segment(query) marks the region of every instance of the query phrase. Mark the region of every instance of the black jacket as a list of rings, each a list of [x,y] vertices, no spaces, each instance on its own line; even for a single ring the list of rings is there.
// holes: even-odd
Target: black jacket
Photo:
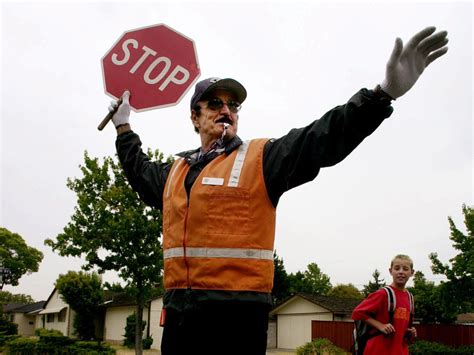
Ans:
[[[351,98],[346,104],[338,106],[327,112],[324,116],[305,127],[292,130],[281,138],[269,140],[264,148],[263,163],[263,173],[269,197],[275,207],[283,193],[295,187],[312,180],[318,175],[320,168],[332,166],[340,162],[348,155],[388,117],[393,111],[390,101],[376,96],[370,90],[362,89]],[[166,180],[171,167],[171,163],[158,163],[150,161],[149,157],[141,150],[141,141],[136,133],[128,132],[117,136],[116,147],[120,161],[130,184],[144,202],[153,207],[162,209],[162,196]],[[271,295],[245,292],[173,290],[166,293],[164,299],[165,306],[183,309],[194,306],[202,300],[247,300],[271,303]],[[190,168],[185,184],[188,192],[204,166],[218,154],[212,154],[199,161],[195,158],[199,149],[179,153],[189,162]],[[226,143],[224,154],[228,154],[242,143],[238,136]]]

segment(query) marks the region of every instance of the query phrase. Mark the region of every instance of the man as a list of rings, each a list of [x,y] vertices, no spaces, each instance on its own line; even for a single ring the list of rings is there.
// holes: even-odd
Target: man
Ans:
[[[191,102],[191,121],[201,140],[200,148],[178,154],[179,158],[172,164],[151,162],[147,155],[142,152],[140,139],[130,128],[129,92],[124,93],[122,103],[112,118],[117,130],[116,146],[120,160],[130,184],[146,203],[163,211],[164,282],[166,291],[164,298],[164,331],[162,341],[162,354],[265,354],[273,275],[273,250],[276,206],[282,194],[292,188],[314,179],[321,168],[334,165],[341,161],[392,113],[391,101],[403,95],[411,88],[428,65],[447,51],[447,31],[435,33],[433,26],[419,32],[404,46],[398,38],[386,68],[386,78],[373,90],[362,89],[344,105],[334,108],[318,120],[303,128],[291,130],[288,134],[278,139],[262,139],[242,142],[237,135],[239,119],[238,112],[247,95],[245,88],[237,80],[210,78],[197,83]],[[110,109],[115,111],[116,103]]]

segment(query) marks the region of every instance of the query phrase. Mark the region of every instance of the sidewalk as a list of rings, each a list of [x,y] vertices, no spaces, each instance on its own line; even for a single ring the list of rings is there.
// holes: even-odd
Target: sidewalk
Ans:
[[[267,349],[266,354],[269,355],[295,355],[296,353],[297,352],[286,349]],[[119,346],[113,346],[117,351],[116,355],[135,355],[135,350]],[[158,350],[143,350],[143,354],[146,355],[159,355],[162,353]]]
[[[267,349],[266,354],[269,355],[277,354],[278,355],[295,355],[296,353],[296,351],[294,351],[287,349]]]
[[[294,355],[297,353],[290,350],[270,349],[267,349],[266,354],[269,355]],[[135,353],[134,349],[117,349],[117,351],[116,355],[135,355]],[[159,355],[162,353],[158,350],[144,350],[143,353],[145,355]],[[246,354],[241,354],[244,355]]]

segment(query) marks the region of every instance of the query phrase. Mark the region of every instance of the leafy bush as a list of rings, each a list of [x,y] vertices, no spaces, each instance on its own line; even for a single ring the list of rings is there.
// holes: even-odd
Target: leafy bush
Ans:
[[[64,334],[62,332],[58,330],[47,329],[41,328],[39,328],[35,330],[35,335],[39,337],[52,335],[61,336]]]
[[[328,339],[324,338],[318,338],[304,345],[299,347],[296,349],[297,355],[341,355],[348,354],[344,350],[332,344]]]
[[[409,352],[413,355],[430,354],[437,355],[435,354],[450,355],[470,355],[474,354],[474,345],[463,346],[458,348],[454,348],[443,344],[421,340],[419,340],[409,346]]]
[[[111,348],[109,345],[96,342],[75,341],[71,339],[57,341],[61,338],[54,339],[54,337],[43,337],[39,340],[27,338],[18,338],[7,343],[7,355],[112,355],[116,354],[116,350]],[[65,346],[68,342],[69,345]]]
[[[132,349],[135,345],[136,316],[135,312],[127,317],[123,345],[128,347]],[[146,321],[142,321],[142,331],[143,331],[146,325]]]
[[[0,334],[3,335],[14,335],[18,333],[18,325],[12,322],[5,317],[7,316],[1,315],[0,318]]]
[[[474,354],[474,345],[466,345],[458,348],[456,348],[456,354],[459,355],[470,355]]]
[[[0,347],[5,345],[7,342],[11,341],[20,337],[20,335],[0,335]]]
[[[11,355],[30,355],[35,354],[36,345],[39,341],[35,339],[25,338],[17,338],[7,343],[6,354]]]
[[[116,350],[111,348],[109,345],[101,343],[94,341],[77,341],[72,345],[68,347],[71,355],[111,355],[116,353]]]
[[[153,338],[150,336],[146,338],[145,337],[142,341],[143,347],[143,349],[147,350],[145,349],[150,349],[153,342]]]
[[[52,334],[48,334],[46,335],[41,335],[40,338],[40,343],[43,344],[50,344],[54,346],[60,347],[64,347],[70,345],[74,343],[74,340],[68,337],[62,335]]]

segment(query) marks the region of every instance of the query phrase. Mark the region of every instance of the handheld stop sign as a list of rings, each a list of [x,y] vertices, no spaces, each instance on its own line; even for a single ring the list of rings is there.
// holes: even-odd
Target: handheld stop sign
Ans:
[[[194,41],[164,24],[158,24],[142,28],[126,31],[110,49],[101,60],[105,93],[115,99],[119,99],[126,90],[130,91],[130,106],[136,112],[176,105],[197,80],[200,75],[200,70]],[[99,131],[103,129],[115,112],[110,112],[103,120],[98,127]]]

